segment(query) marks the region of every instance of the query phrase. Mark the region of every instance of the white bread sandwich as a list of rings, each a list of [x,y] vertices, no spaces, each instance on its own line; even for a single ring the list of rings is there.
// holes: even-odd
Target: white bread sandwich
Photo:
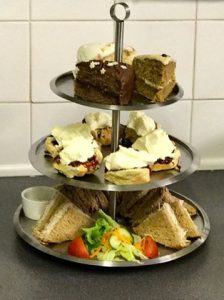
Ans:
[[[94,224],[94,220],[90,216],[86,214],[82,211],[62,194],[56,191],[55,195],[49,203],[46,208],[42,216],[33,229],[33,236],[38,239],[41,243],[45,244],[52,243],[59,243],[71,240],[81,233],[80,232],[81,228],[86,227],[90,227]]]

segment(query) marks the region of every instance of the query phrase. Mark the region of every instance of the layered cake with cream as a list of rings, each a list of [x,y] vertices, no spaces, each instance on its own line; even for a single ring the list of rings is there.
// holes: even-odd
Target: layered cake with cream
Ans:
[[[106,156],[104,160],[106,169],[105,174],[105,179],[115,184],[123,185],[126,184],[138,184],[145,183],[150,181],[150,171],[148,165],[153,162],[152,158],[150,154],[144,151],[137,151],[132,148],[128,148],[120,146],[118,151],[114,152],[107,156]]]
[[[115,44],[113,43],[90,43],[82,45],[78,48],[77,55],[77,62],[94,60],[113,61],[115,60],[114,56],[115,52]],[[129,64],[132,64],[133,59],[136,54],[136,50],[132,47],[126,45],[123,49],[123,53],[122,62]]]
[[[76,64],[75,92],[76,95],[87,101],[108,104],[125,105],[129,103],[132,97],[134,86],[134,74],[132,66],[124,63],[113,62],[98,60],[90,60],[92,61],[85,62],[83,61]]]
[[[179,170],[179,165],[178,165],[180,157],[180,151],[176,146],[173,141],[171,141],[167,133],[163,129],[159,128],[144,136],[139,138],[133,143],[132,148],[139,151],[144,151],[150,154],[152,158],[153,162],[150,166],[151,171],[157,171],[174,169]]]
[[[159,55],[140,55],[135,57],[133,61],[133,66],[136,78],[135,83],[135,88],[137,92],[152,101],[156,101],[161,102],[165,101],[166,99],[172,91],[176,83],[175,72],[176,67],[176,63],[174,59],[169,56],[165,54]]]

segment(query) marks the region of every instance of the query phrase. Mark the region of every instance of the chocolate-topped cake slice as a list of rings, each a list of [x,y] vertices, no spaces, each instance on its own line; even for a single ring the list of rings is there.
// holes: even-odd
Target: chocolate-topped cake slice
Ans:
[[[128,104],[132,97],[133,90],[134,84],[134,73],[131,65],[123,63],[105,61],[97,60],[93,60],[86,62],[81,62],[77,63],[76,67],[75,90],[75,94],[81,97],[85,100],[100,103],[109,104],[124,105]]]
[[[136,78],[135,83],[135,87],[137,92],[147,98],[153,101],[164,102],[169,95],[172,91],[176,83],[175,75],[176,61],[169,56],[165,54],[159,55],[155,55],[140,55],[135,57],[133,61],[133,66]]]

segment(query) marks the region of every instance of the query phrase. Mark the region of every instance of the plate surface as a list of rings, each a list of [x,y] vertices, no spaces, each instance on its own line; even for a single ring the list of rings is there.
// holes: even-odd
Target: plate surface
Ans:
[[[159,246],[159,251],[160,255],[158,258],[145,260],[140,262],[131,262],[123,261],[119,262],[107,261],[99,261],[95,260],[83,259],[67,255],[66,251],[68,243],[64,243],[53,246],[48,246],[40,244],[32,235],[32,229],[36,222],[29,219],[25,217],[23,212],[22,205],[19,206],[15,212],[13,221],[17,233],[25,242],[44,253],[57,258],[75,263],[87,265],[91,265],[103,267],[140,267],[150,265],[154,265],[172,261],[180,258],[192,252],[202,245],[206,240],[209,234],[210,230],[210,224],[209,219],[206,213],[203,208],[190,199],[178,193],[171,191],[173,195],[183,200],[197,208],[198,213],[194,220],[199,229],[202,234],[201,238],[194,239],[191,244],[187,247],[181,250],[174,250]]]
[[[180,164],[181,168],[180,172],[173,170],[154,172],[151,175],[151,182],[144,184],[122,185],[118,185],[112,184],[104,180],[104,165],[102,164],[100,169],[93,174],[78,178],[72,179],[68,178],[63,175],[58,173],[52,166],[52,159],[44,156],[44,142],[46,138],[45,136],[32,145],[29,154],[29,159],[34,168],[42,174],[63,183],[76,186],[77,187],[91,189],[96,190],[119,191],[131,191],[148,189],[152,189],[158,187],[165,186],[184,179],[187,176],[191,174],[196,171],[199,164],[199,157],[195,149],[189,145],[174,137],[170,136],[171,140],[175,142],[177,147],[181,151],[181,155]]]
[[[74,78],[72,71],[64,73],[51,80],[50,85],[52,91],[58,96],[63,98],[81,105],[93,107],[103,109],[124,111],[141,110],[151,109],[159,106],[163,106],[171,104],[179,100],[183,97],[184,92],[181,86],[177,83],[173,90],[173,91],[170,95],[165,102],[153,102],[149,103],[149,100],[142,96],[138,94],[134,95],[130,104],[126,105],[113,105],[100,103],[96,103],[84,100],[81,98],[75,95],[74,89],[75,85]]]

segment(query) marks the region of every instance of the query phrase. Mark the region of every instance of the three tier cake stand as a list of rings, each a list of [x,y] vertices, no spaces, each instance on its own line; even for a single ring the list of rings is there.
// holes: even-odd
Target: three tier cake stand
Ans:
[[[109,212],[112,217],[116,219],[116,204],[117,192],[147,190],[172,184],[183,179],[197,170],[199,163],[199,157],[195,149],[190,145],[171,135],[170,137],[181,151],[181,161],[180,159],[181,171],[176,171],[172,170],[159,172],[151,175],[151,179],[150,183],[130,185],[117,185],[106,182],[104,178],[104,165],[94,174],[78,178],[70,179],[60,174],[53,168],[50,160],[46,159],[44,152],[44,142],[46,138],[45,136],[32,145],[29,154],[30,161],[34,168],[44,175],[54,179],[59,182],[87,189],[108,191],[110,198],[110,203]],[[14,225],[19,236],[29,244],[42,252],[55,257],[72,262],[88,265],[92,265],[106,267],[135,267],[158,264],[174,260],[184,256],[192,252],[205,242],[209,234],[210,228],[210,224],[209,219],[204,209],[192,200],[178,193],[172,191],[173,195],[196,207],[198,213],[194,221],[198,227],[201,233],[201,237],[196,239],[187,247],[178,251],[159,246],[160,257],[154,259],[150,259],[139,262],[115,261],[100,261],[87,259],[83,259],[67,255],[66,244],[62,244],[49,246],[40,244],[32,235],[32,229],[36,222],[25,218],[21,204],[17,209],[14,215]],[[135,95],[130,104],[122,106],[89,102],[79,97],[74,94],[74,79],[73,72],[69,71],[56,77],[51,81],[50,86],[53,92],[57,95],[65,99],[81,105],[93,107],[99,109],[104,109],[112,111],[112,145],[110,151],[113,152],[118,149],[119,141],[120,111],[127,111],[146,110],[161,106],[169,105],[181,99],[183,95],[183,90],[179,84],[176,85],[172,93],[165,102],[159,103],[150,103],[145,99],[139,95]],[[110,10],[111,17],[115,22],[115,61],[122,61],[124,22],[130,15],[130,9],[126,3],[117,3],[112,6]],[[118,5],[124,9],[126,15],[121,19],[116,14],[116,9]]]

